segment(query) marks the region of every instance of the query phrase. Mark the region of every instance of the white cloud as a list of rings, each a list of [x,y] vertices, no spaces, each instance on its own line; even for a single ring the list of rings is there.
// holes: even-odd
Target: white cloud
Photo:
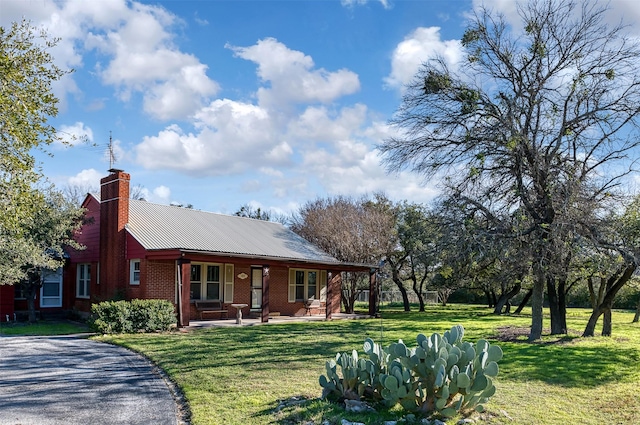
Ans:
[[[208,67],[200,62],[195,56],[183,52],[173,43],[174,35],[171,31],[182,23],[178,18],[160,6],[146,5],[133,1],[118,0],[86,1],[74,0],[63,2],[43,0],[35,8],[33,2],[8,0],[3,2],[3,15],[7,9],[9,17],[28,15],[37,24],[49,29],[50,35],[61,39],[57,46],[51,50],[57,65],[64,69],[83,67],[83,55],[94,49],[103,55],[106,60],[104,66],[97,64],[95,70],[105,84],[115,86],[122,101],[128,102],[134,93],[142,94],[144,111],[155,118],[165,120],[187,118],[209,100],[219,89],[218,84],[206,75]],[[55,84],[54,90],[64,110],[67,93],[80,94],[72,75],[68,75]]]
[[[141,198],[148,202],[160,204],[164,204],[168,205],[171,201],[171,190],[167,186],[161,185],[151,190],[144,187],[139,187],[139,194]]]
[[[237,57],[252,61],[258,65],[257,73],[261,80],[269,83],[270,88],[262,87],[258,91],[259,104],[266,107],[291,103],[329,103],[342,96],[354,93],[361,88],[357,74],[345,69],[330,72],[322,68],[314,70],[314,63],[312,58],[299,51],[292,50],[273,38],[266,38],[249,47],[226,46],[233,51]]]
[[[347,138],[356,130],[366,123],[368,109],[362,104],[357,104],[353,106],[343,108],[338,111],[330,110],[326,106],[316,107],[308,107],[297,119],[292,121],[289,128],[290,135],[302,140],[331,141],[339,140]]]
[[[363,5],[367,4],[371,0],[341,0],[341,4],[344,6],[349,7],[353,7],[357,5]],[[375,0],[378,2],[386,9],[390,9],[391,5],[389,1],[387,0]]]
[[[97,190],[100,186],[100,181],[102,177],[105,177],[103,173],[92,168],[90,169],[84,169],[74,176],[68,178],[67,182],[69,186],[83,188],[90,188],[90,190]]]
[[[640,4],[637,0],[611,0],[607,2],[594,2],[595,7],[608,7],[609,9],[605,15],[605,22],[612,27],[622,22],[629,25],[628,29],[630,33],[638,37],[640,35]],[[510,0],[472,0],[473,10],[479,10],[483,7],[490,11],[503,14],[507,22],[517,31],[523,30],[522,18],[518,14],[517,2]],[[576,14],[582,11],[579,3],[575,9]]]
[[[179,170],[190,174],[207,175],[233,174],[245,171],[250,164],[260,164],[274,166],[286,164],[292,153],[292,149],[287,142],[277,137],[278,132],[273,128],[269,115],[266,110],[254,105],[223,99],[214,101],[196,114],[198,133],[186,133],[177,125],[169,126],[155,136],[148,136],[136,147],[137,159],[144,167],[153,169],[166,168]]]
[[[459,40],[448,40],[444,41],[440,39],[440,27],[419,27],[405,37],[405,39],[397,45],[392,55],[391,64],[392,69],[390,75],[384,80],[389,87],[400,88],[410,82],[422,64],[430,59],[434,59],[438,57],[442,57],[446,63],[454,69],[463,56],[462,46]]]
[[[153,188],[149,201],[158,203],[169,204],[171,195],[171,190],[167,187],[163,185]]]
[[[402,200],[406,199],[416,202],[429,202],[439,194],[436,182],[427,185],[415,174],[404,172],[396,174],[387,174],[380,162],[379,152],[361,143],[350,141],[343,141],[337,153],[322,151],[306,152],[304,162],[308,172],[317,178],[328,193],[333,194],[362,195],[383,192],[393,200]]]
[[[65,125],[61,125],[58,129],[56,136],[59,142],[72,146],[76,144],[87,142],[92,143],[93,141],[93,133],[91,127],[85,127],[84,122],[77,122],[71,126]]]
[[[144,111],[156,118],[164,120],[187,118],[203,105],[204,101],[219,90],[218,84],[205,75],[208,67],[200,62],[195,56],[180,51],[173,43],[173,34],[167,31],[179,22],[177,18],[161,8],[133,3],[131,9],[127,10],[120,25],[94,34],[90,34],[85,43],[86,48],[95,48],[112,58],[104,69],[98,68],[98,72],[105,83],[117,87],[122,101],[128,101],[134,91],[143,94]]]

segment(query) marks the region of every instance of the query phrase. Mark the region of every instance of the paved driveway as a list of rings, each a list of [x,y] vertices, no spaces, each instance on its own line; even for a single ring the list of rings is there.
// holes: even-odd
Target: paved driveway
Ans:
[[[80,338],[70,337],[0,337],[0,425],[54,425],[123,424],[176,425],[178,421],[176,404],[168,387],[165,382],[146,359],[123,348]]]

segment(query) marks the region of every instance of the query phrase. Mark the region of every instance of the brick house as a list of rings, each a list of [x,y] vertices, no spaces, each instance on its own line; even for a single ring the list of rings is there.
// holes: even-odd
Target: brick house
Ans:
[[[81,251],[70,250],[66,266],[55,275],[59,286],[59,292],[49,288],[47,293],[57,294],[56,302],[48,307],[42,290],[37,305],[38,309],[90,311],[91,303],[112,299],[165,299],[174,303],[178,316],[178,326],[186,326],[190,321],[201,317],[196,307],[198,303],[215,302],[232,318],[240,307],[244,315],[254,314],[266,322],[274,314],[287,315],[324,314],[328,318],[340,311],[341,273],[351,271],[370,272],[370,315],[375,313],[375,270],[367,265],[341,263],[278,223],[224,215],[129,199],[129,174],[112,168],[109,175],[101,180],[100,195],[88,194],[82,205],[89,220],[76,239],[87,248]],[[3,312],[10,309],[9,291],[1,287]],[[22,307],[11,297],[16,311]],[[309,300],[316,300],[311,309]]]

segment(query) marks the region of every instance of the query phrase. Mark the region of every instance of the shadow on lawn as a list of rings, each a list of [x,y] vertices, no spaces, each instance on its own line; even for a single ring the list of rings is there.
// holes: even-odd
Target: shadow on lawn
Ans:
[[[482,337],[500,345],[505,353],[500,365],[498,378],[522,382],[536,380],[566,387],[589,387],[618,381],[626,376],[637,376],[637,365],[640,360],[638,351],[625,349],[623,345],[612,343],[593,344],[581,338],[555,343],[540,343],[532,344],[515,341],[497,341],[496,324],[505,322],[504,317],[493,316],[487,310],[456,308],[445,314],[432,314],[428,312],[383,312],[383,320],[377,319],[268,325],[240,328],[221,328],[202,330],[187,334],[157,335],[152,338],[131,336],[122,341],[125,345],[136,346],[138,337],[145,353],[158,360],[159,366],[176,373],[197,372],[204,368],[212,368],[207,373],[219,373],[229,368],[240,367],[249,374],[253,371],[308,369],[313,374],[323,373],[325,361],[335,357],[337,352],[351,352],[354,348],[362,355],[362,343],[367,336],[385,345],[403,338],[408,346],[414,346],[417,333],[443,332],[457,322],[465,325],[465,341],[476,341]],[[509,317],[510,326],[523,326],[531,319],[524,317]]]
[[[566,387],[592,387],[608,383],[624,380],[625,376],[637,376],[638,355],[622,348],[617,348],[611,345],[592,345],[582,344],[584,340],[567,337],[558,339],[555,343],[500,342],[505,354],[500,363],[500,373],[499,378],[506,378],[515,381],[525,381],[538,380],[551,384]]]

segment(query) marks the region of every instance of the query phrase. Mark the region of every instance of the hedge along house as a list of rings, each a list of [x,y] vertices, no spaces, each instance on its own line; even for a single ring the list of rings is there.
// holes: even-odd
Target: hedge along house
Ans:
[[[100,196],[88,194],[83,204],[89,221],[78,235],[78,241],[87,247],[84,251],[71,251],[69,264],[65,268],[65,279],[67,307],[88,312],[92,303],[112,299],[168,299],[176,305],[179,326],[187,326],[191,320],[201,317],[196,306],[205,301],[219,301],[221,309],[233,317],[240,307],[244,314],[258,315],[264,323],[274,314],[297,316],[308,314],[324,314],[328,319],[340,310],[342,272],[370,272],[370,315],[375,314],[375,269],[368,265],[341,263],[279,223],[211,213],[173,206],[160,205],[129,199],[129,174],[112,168],[109,176],[102,179]]]

